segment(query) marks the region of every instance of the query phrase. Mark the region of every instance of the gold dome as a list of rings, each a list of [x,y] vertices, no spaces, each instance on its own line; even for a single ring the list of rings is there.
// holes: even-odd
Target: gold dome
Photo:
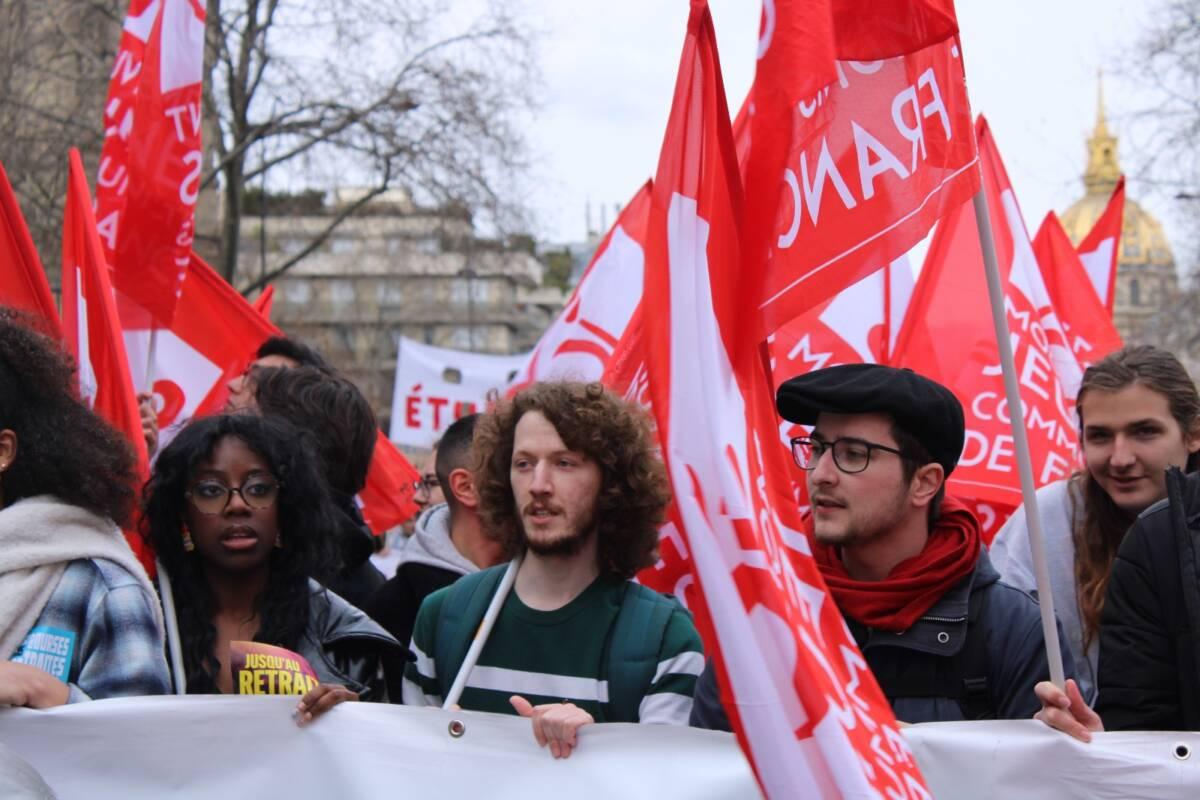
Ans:
[[[1104,210],[1121,175],[1117,149],[1118,139],[1108,131],[1101,87],[1098,102],[1097,124],[1087,143],[1088,163],[1083,178],[1087,194],[1059,216],[1072,242],[1077,245],[1090,231]],[[1174,266],[1174,259],[1161,223],[1127,195],[1125,201],[1121,247],[1118,261],[1121,268],[1130,265]]]

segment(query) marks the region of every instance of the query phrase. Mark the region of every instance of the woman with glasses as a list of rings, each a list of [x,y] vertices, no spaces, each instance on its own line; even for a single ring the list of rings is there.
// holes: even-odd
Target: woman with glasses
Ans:
[[[136,493],[135,459],[128,443],[78,399],[78,378],[71,360],[54,341],[32,330],[31,320],[0,306],[0,704],[41,708],[91,699],[165,693],[170,687],[163,652],[163,627],[154,590],[117,526],[127,522]]]
[[[303,697],[297,713],[301,725],[345,699],[387,701],[380,656],[390,650],[403,656],[403,648],[385,631],[352,606],[308,577],[337,571],[329,530],[335,523],[328,493],[304,434],[281,419],[240,414],[206,418],[191,423],[161,453],[146,491],[143,522],[146,534],[173,583],[188,693],[234,693],[230,642],[252,641],[285,648],[306,658],[321,684]]]

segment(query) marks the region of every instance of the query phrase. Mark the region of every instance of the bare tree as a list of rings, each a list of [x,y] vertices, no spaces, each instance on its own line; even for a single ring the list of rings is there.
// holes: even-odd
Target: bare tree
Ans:
[[[52,283],[57,283],[62,210],[65,195],[68,147],[79,147],[89,168],[96,168],[103,137],[101,117],[107,89],[108,76],[119,41],[121,16],[126,4],[123,0],[76,0],[72,2],[0,2],[0,160],[12,182]]]
[[[538,82],[530,34],[518,18],[502,7],[488,5],[470,20],[454,14],[448,4],[424,0],[207,0],[208,20],[206,110],[220,130],[213,143],[216,158],[205,184],[217,183],[221,189],[220,272],[231,281],[236,266],[245,190],[263,180],[270,186],[309,190],[369,186],[369,190],[330,216],[326,228],[303,249],[241,289],[247,293],[262,286],[314,251],[345,218],[391,188],[403,187],[420,205],[466,208],[500,230],[512,230],[524,223],[525,209],[516,200],[515,181],[525,164],[525,147],[518,119],[533,103]]]

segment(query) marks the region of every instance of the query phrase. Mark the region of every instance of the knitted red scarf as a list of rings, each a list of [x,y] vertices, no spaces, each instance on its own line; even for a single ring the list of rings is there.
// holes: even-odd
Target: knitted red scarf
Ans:
[[[839,609],[847,616],[870,627],[897,632],[906,631],[951,588],[975,568],[982,545],[979,524],[971,510],[959,500],[947,497],[944,501],[939,519],[922,552],[898,564],[885,579],[878,581],[860,581],[849,576],[836,547],[814,541],[814,556]]]

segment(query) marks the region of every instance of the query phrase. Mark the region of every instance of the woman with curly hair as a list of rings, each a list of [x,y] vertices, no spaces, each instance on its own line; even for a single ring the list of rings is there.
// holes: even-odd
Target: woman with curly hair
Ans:
[[[336,567],[328,533],[334,524],[329,494],[305,435],[283,420],[239,414],[200,419],[186,426],[160,455],[146,491],[143,519],[144,534],[157,553],[173,585],[188,693],[234,693],[230,642],[255,641],[297,652],[308,661],[321,684],[302,698],[297,715],[301,724],[344,700],[386,701],[380,654],[389,651],[404,654],[398,642],[356,608],[308,577]]]
[[[521,560],[515,569],[503,565],[468,575],[424,599],[415,623],[411,648],[417,660],[406,668],[403,699],[409,704],[441,704],[449,693],[486,606],[496,597],[494,625],[465,681],[459,704],[468,709],[530,716],[536,740],[556,757],[567,757],[576,745],[578,728],[595,721],[687,724],[697,674],[703,666],[702,647],[688,612],[674,601],[629,580],[657,559],[657,535],[670,495],[664,467],[655,450],[646,414],[595,383],[537,383],[479,419],[472,444],[475,462],[474,485],[484,526]],[[502,575],[511,575],[511,593],[500,588]]]
[[[163,625],[155,591],[117,526],[128,522],[136,488],[135,460],[128,443],[79,399],[74,364],[55,342],[31,329],[35,321],[0,306],[0,655],[0,705],[46,707],[95,698],[166,693],[170,686],[163,654]]]

